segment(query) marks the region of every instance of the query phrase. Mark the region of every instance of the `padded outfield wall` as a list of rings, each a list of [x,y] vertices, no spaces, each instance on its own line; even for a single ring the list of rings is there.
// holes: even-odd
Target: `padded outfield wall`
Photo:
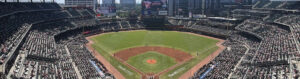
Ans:
[[[174,63],[177,65],[167,71],[162,72],[158,73],[161,79],[178,78],[190,69],[196,65],[212,53],[216,51],[216,50],[220,48],[215,44],[221,41],[219,40],[218,40],[190,33],[173,31],[155,31],[137,30],[139,31],[135,31],[115,32],[102,34],[94,36],[90,39],[95,43],[92,46],[95,50],[103,56],[106,60],[110,62],[110,64],[114,66],[125,78],[130,79],[137,79],[142,78],[142,75],[131,68],[129,66],[134,65],[130,60],[127,64],[119,60],[119,59],[114,56],[114,54],[120,51],[127,49],[145,46],[153,46],[169,48],[180,50],[192,56],[192,58],[185,62],[178,63]],[[140,59],[137,56],[136,59]]]

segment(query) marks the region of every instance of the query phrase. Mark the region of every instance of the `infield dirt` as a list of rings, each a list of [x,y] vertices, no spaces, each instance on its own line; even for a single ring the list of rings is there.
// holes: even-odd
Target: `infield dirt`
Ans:
[[[143,53],[143,51],[156,51],[165,55],[172,57],[178,62],[183,62],[175,65],[177,66],[172,66],[172,67],[167,69],[161,73],[157,74],[146,74],[149,75],[156,75],[156,77],[153,79],[157,79],[157,76],[162,74],[167,72],[170,70],[174,69],[175,67],[180,65],[186,61],[192,58],[192,56],[187,53],[172,48],[162,47],[149,46],[146,46],[142,47],[138,47],[122,50],[112,55],[113,56],[118,58],[116,59],[121,59],[122,61],[127,60],[128,60],[129,57],[139,54]],[[186,72],[184,73],[186,74],[181,75],[179,79],[183,79],[183,78],[187,79],[188,77],[193,76],[193,72],[194,73],[200,68],[204,65],[208,63],[221,52],[223,51],[225,47],[221,45],[224,41],[224,40],[211,37],[202,35],[194,34],[195,35],[204,37],[212,39],[219,40],[218,44],[216,45],[219,47],[218,50],[213,53],[212,54],[211,56],[207,57],[202,61],[197,64],[197,65]],[[100,61],[101,61],[108,70],[110,72],[117,78],[115,79],[125,79],[125,77],[105,59],[96,51],[91,46],[93,43],[93,41],[89,39],[94,37],[95,36],[86,37],[89,41],[89,43],[87,44],[87,48],[92,51],[94,56]],[[120,52],[127,52],[125,51],[129,52],[128,51],[132,52],[133,53],[126,53],[126,56],[120,56],[123,54]],[[171,54],[169,53],[162,53],[167,51],[172,52]],[[173,54],[177,51],[179,53],[175,54]],[[185,54],[184,56],[180,55],[184,53]],[[145,77],[146,76],[142,77],[145,78]],[[189,33],[192,34],[194,33]],[[134,52],[131,51],[136,51]],[[188,33],[187,31],[186,33]],[[98,35],[94,35],[96,36]],[[141,48],[143,49],[140,49]]]
[[[157,61],[154,59],[150,59],[146,61],[148,62],[146,63],[151,64],[156,64]]]
[[[127,61],[130,57],[135,56],[139,54],[145,53],[149,51],[155,51],[162,54],[169,56],[173,58],[178,62],[182,62],[188,60],[192,58],[192,55],[189,54],[179,50],[171,48],[163,47],[150,46],[147,46],[143,47],[139,47],[131,48],[123,50],[120,51],[114,54],[114,56],[119,58],[123,60],[123,61]]]

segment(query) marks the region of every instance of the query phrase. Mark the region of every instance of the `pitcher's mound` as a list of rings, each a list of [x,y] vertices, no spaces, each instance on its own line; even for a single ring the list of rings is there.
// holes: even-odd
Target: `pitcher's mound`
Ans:
[[[149,64],[156,64],[157,61],[154,59],[148,59],[147,62]]]

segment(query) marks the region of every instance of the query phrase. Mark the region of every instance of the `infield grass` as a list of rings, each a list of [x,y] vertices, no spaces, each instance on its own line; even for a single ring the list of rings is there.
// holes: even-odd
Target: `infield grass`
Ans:
[[[102,34],[92,38],[90,39],[94,42],[93,47],[113,65],[122,74],[125,78],[130,79],[140,79],[141,75],[124,65],[113,57],[112,54],[113,54],[121,50],[122,50],[134,47],[145,46],[157,46],[173,48],[181,50],[190,54],[194,57],[189,61],[164,74],[160,76],[161,78],[162,79],[176,79],[179,77],[188,70],[194,66],[219,48],[215,44],[219,41],[217,40],[208,38],[187,33],[174,31],[152,31],[140,30],[138,31],[114,32]],[[149,72],[160,72],[157,70],[151,69],[151,67],[147,68],[149,69],[145,69],[142,71]],[[129,61],[127,62],[133,64],[133,62]],[[136,63],[139,64],[143,64],[141,63]],[[127,73],[130,72],[131,74]],[[197,55],[198,52],[198,57]]]
[[[218,48],[219,47],[215,47],[208,49],[204,51],[202,51],[204,52],[200,54],[194,58],[187,62],[179,66],[178,66],[174,69],[166,73],[161,75],[160,78],[161,79],[177,79],[187,71],[189,70],[197,64],[202,60],[208,56],[212,54],[211,53],[217,50]]]
[[[136,72],[128,67],[122,63],[120,62],[107,52],[102,49],[103,48],[98,47],[98,46],[97,44],[93,44],[92,47],[102,55],[106,60],[110,62],[110,64],[116,68],[126,79],[140,79],[141,77],[141,75],[137,72]]]
[[[127,63],[131,65],[141,71],[145,73],[157,73],[163,71],[163,70],[172,66],[176,64],[176,63],[175,59],[165,55],[161,54],[157,52],[151,51],[141,54],[131,57],[127,60]],[[147,63],[147,59],[148,61],[149,59],[153,59],[156,60],[156,63],[154,64]]]

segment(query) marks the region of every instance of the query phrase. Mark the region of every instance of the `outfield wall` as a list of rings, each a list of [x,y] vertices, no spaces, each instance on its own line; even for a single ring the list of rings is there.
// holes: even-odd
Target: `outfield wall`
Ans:
[[[196,29],[184,28],[170,28],[158,27],[154,28],[153,27],[149,28],[139,28],[127,29],[113,30],[99,31],[101,30],[97,31],[92,31],[89,33],[84,35],[86,36],[89,37],[87,36],[97,35],[102,33],[111,32],[125,31],[138,30],[150,30],[165,31],[172,31],[187,32],[195,33],[197,34],[209,36],[216,38],[225,40],[225,39],[229,37],[228,35],[223,34],[219,34],[207,32],[201,31]]]
[[[198,58],[192,61],[193,62],[194,62],[194,64],[181,64],[180,66],[176,67],[172,68],[172,70],[175,68],[175,70],[180,69],[184,71],[179,71],[181,72],[175,74],[174,78],[179,78],[182,74],[187,73],[194,73],[195,71],[196,70],[202,67],[201,65],[203,65],[207,63],[209,63],[210,60],[214,58],[210,57],[209,58],[209,60],[207,60],[203,61],[204,57],[206,57],[211,55],[212,54],[203,55],[203,57],[201,53],[200,57],[201,55],[200,61],[198,57],[196,57]],[[200,35],[200,36],[212,39],[214,37],[203,36],[205,35]],[[194,74],[188,74],[184,76],[187,77],[187,78],[191,76],[192,75]],[[221,51],[225,48],[220,47],[216,49],[220,50],[221,48]],[[174,72],[178,72],[176,71],[171,71],[170,71],[172,75],[173,73]],[[168,76],[164,76],[163,79],[168,79],[170,78],[165,78]],[[104,32],[98,32],[95,34],[102,33],[106,33]],[[209,51],[203,50],[204,52],[208,52]],[[209,53],[211,53],[216,50],[213,50]],[[201,61],[200,67],[198,64],[199,62],[200,63]],[[223,43],[224,41],[224,40],[222,41],[218,41]],[[169,29],[165,30],[162,31],[168,31]],[[197,66],[196,68],[193,66],[196,66],[196,64],[198,65]],[[217,43],[220,45],[221,45],[221,43]],[[213,55],[214,57],[218,55],[214,55]],[[220,52],[219,50],[218,54],[220,53]],[[161,73],[161,75],[163,74],[165,73]],[[210,50],[210,49],[211,48],[207,49]],[[175,30],[170,30],[173,31]],[[184,68],[186,69],[181,69]],[[189,71],[192,70],[194,71]],[[220,38],[219,40],[221,40]],[[102,47],[101,45],[100,47]],[[195,63],[196,61],[197,63],[196,63]],[[116,68],[118,68],[117,66]],[[168,72],[167,74],[169,74]]]

